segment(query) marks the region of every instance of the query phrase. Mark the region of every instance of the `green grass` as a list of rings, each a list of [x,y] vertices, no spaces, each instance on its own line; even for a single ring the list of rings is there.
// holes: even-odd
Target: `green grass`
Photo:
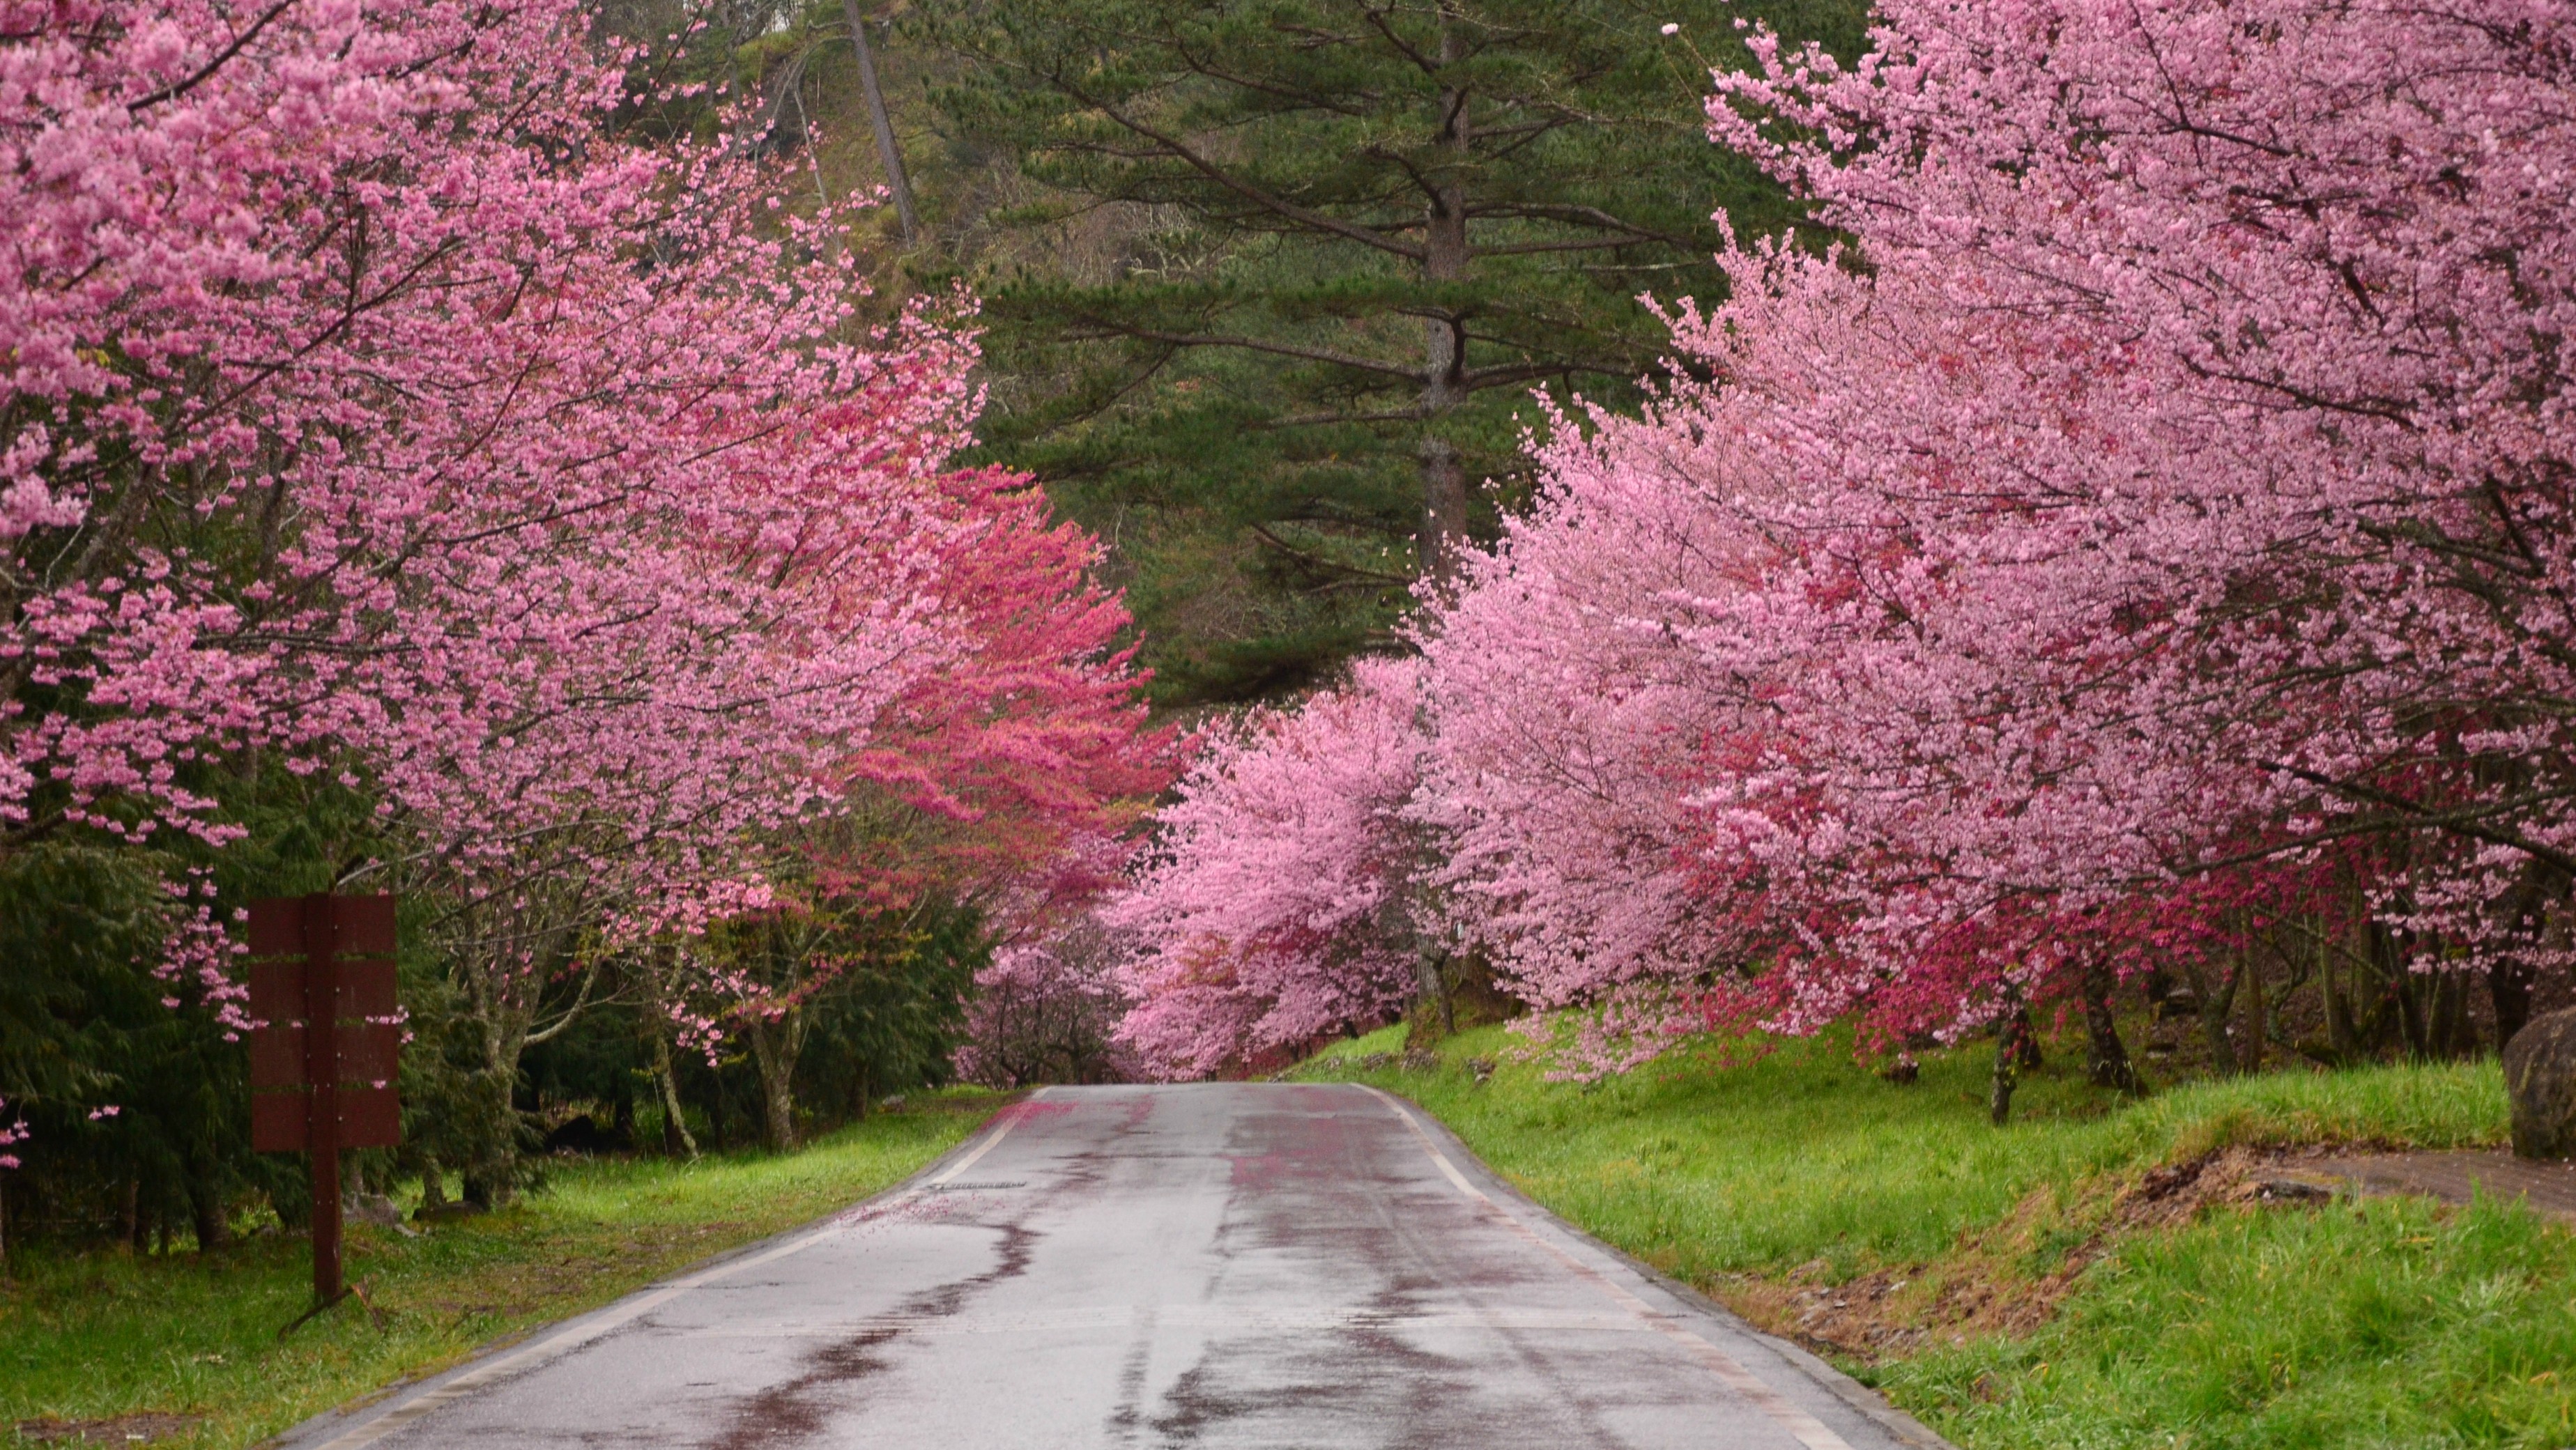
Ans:
[[[2148,1169],[2225,1148],[2330,1144],[2454,1147],[2500,1144],[2507,1111],[2494,1063],[2276,1074],[2178,1087],[2131,1105],[2087,1086],[2061,1055],[2022,1088],[2008,1129],[1985,1122],[1986,1050],[1926,1056],[1918,1085],[1889,1085],[1852,1060],[1847,1042],[1781,1043],[1766,1054],[1711,1044],[1595,1086],[1547,1082],[1500,1028],[1443,1042],[1437,1069],[1361,1071],[1353,1059],[1399,1048],[1401,1028],[1339,1046],[1300,1067],[1300,1077],[1365,1079],[1422,1103],[1523,1191],[1602,1238],[1761,1316],[1790,1286],[1881,1274],[1929,1285],[1911,1301],[1924,1328],[1904,1356],[1844,1363],[1971,1450],[2087,1446],[2567,1446],[2576,1442],[2576,1235],[2517,1206],[2440,1207],[2412,1198],[2313,1208],[2208,1206],[2176,1226],[2123,1228],[2122,1196]],[[1972,1278],[2004,1296],[2032,1291],[2081,1247],[2090,1259],[2052,1316],[2028,1335],[1941,1326],[1940,1297]],[[1499,1060],[1491,1081],[1477,1085],[1464,1064],[1475,1055]]]
[[[498,1214],[438,1224],[417,1239],[370,1227],[352,1227],[345,1266],[382,1316],[381,1325],[350,1300],[280,1341],[278,1332],[310,1302],[309,1258],[301,1238],[254,1238],[218,1255],[13,1254],[16,1288],[0,1296],[0,1437],[30,1419],[87,1420],[158,1411],[205,1417],[195,1444],[246,1446],[338,1404],[453,1363],[481,1347],[599,1305],[706,1256],[813,1220],[898,1182],[965,1137],[1000,1103],[989,1093],[916,1094],[909,1110],[849,1126],[790,1156],[730,1155],[688,1164],[654,1159],[569,1162],[550,1169],[548,1186]]]
[[[2052,1323],[2024,1341],[1991,1335],[1887,1367],[1881,1387],[1973,1447],[2150,1447],[2564,1446],[2576,1442],[2576,1314],[2570,1234],[2517,1207],[2446,1209],[2409,1197],[2319,1211],[2220,1212],[2177,1232],[2141,1236],[2092,1269]]]

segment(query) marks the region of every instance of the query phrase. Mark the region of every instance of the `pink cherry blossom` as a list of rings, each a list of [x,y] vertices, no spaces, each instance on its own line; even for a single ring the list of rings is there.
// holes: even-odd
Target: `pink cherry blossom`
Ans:
[[[579,0],[319,1],[248,13],[216,0],[0,0],[0,338],[0,806],[0,842],[71,830],[140,843],[182,834],[217,849],[239,838],[209,773],[261,760],[374,797],[388,857],[347,863],[341,885],[430,901],[421,928],[486,1027],[486,1071],[509,1073],[548,983],[648,936],[778,906],[767,876],[783,841],[828,839],[812,826],[887,801],[937,825],[884,854],[821,853],[836,887],[900,897],[936,886],[974,894],[1065,873],[1083,841],[1117,831],[1166,776],[1161,738],[1143,729],[1119,602],[1088,580],[1098,547],[1015,477],[953,468],[979,405],[969,298],[927,297],[879,328],[859,324],[860,269],[841,232],[857,198],[799,217],[775,206],[785,179],[723,142],[648,140],[620,129],[643,58],[591,34]],[[224,912],[178,883],[162,979],[241,1028]]]
[[[1118,1029],[1120,1038],[1159,1076],[1198,1076],[1386,1012],[1412,994],[1414,966],[1388,927],[1412,891],[1416,870],[1403,810],[1419,781],[1423,738],[1417,727],[1420,671],[1407,661],[1362,660],[1342,687],[1316,695],[1294,712],[1262,712],[1210,740],[1161,815],[1162,839],[1129,892],[1103,905],[1100,919],[1138,944],[1115,980],[1138,1004]]]
[[[1404,900],[1405,935],[1471,944],[1532,1007],[1577,1011],[1554,1025],[1576,1071],[1617,1070],[1713,1025],[1803,1032],[1857,1018],[1873,1040],[1956,1035],[2111,976],[2240,955],[2257,935],[2449,971],[2549,956],[2576,874],[2570,701],[2576,701],[2576,420],[2558,353],[2576,315],[2576,17],[2540,0],[2487,0],[2441,12],[2290,0],[1887,0],[1869,51],[1849,66],[1748,26],[1755,68],[1716,76],[1711,131],[1809,197],[1840,248],[1728,243],[1726,300],[1673,306],[1675,367],[1642,417],[1562,417],[1538,452],[1546,489],[1451,598],[1426,600],[1404,801],[1359,812],[1296,796],[1350,788],[1286,763],[1353,707],[1342,691],[1222,747],[1166,826],[1166,851],[1137,887],[1166,923],[1219,922],[1196,973],[1149,945],[1134,1029],[1159,1032],[1157,1059],[1202,1072],[1233,1059],[1252,1007],[1337,979],[1366,937],[1278,938],[1257,993],[1232,985],[1246,930],[1210,880],[1243,850],[1212,803],[1235,777],[1281,783],[1248,819],[1294,823],[1302,860],[1388,860],[1388,814],[1420,831],[1416,857],[1445,863]]]

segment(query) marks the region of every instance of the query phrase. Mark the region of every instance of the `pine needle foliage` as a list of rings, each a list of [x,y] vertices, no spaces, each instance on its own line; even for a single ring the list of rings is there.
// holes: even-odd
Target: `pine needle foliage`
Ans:
[[[1442,578],[1530,487],[1520,446],[1526,429],[1550,422],[1532,394],[1632,409],[1667,340],[1657,306],[1718,297],[1719,214],[1745,235],[1795,228],[1800,217],[1778,188],[1705,137],[1708,69],[1739,64],[1738,9],[1841,50],[1858,43],[1864,8],[1848,0],[1780,0],[1743,8],[1701,0],[1650,10],[1623,0],[935,0],[915,13],[909,37],[951,57],[933,97],[958,148],[1015,164],[1038,199],[997,220],[1072,237],[1113,213],[1126,242],[1111,255],[1011,251],[1020,263],[981,278],[997,404],[986,433],[1000,460],[1037,472],[1057,502],[1111,539],[1125,565],[1166,704],[1274,696],[1316,682],[1352,653],[1385,646],[1418,578]]]

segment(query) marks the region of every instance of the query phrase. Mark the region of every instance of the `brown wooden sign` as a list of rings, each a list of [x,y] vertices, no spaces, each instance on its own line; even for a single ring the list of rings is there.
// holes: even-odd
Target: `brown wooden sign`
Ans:
[[[316,1300],[324,1304],[340,1298],[340,1213],[338,1152],[344,1148],[396,1145],[400,1131],[397,1085],[401,1028],[396,988],[394,899],[390,896],[347,897],[319,895],[253,901],[249,907],[252,1133],[254,1151],[306,1151],[311,1157]]]

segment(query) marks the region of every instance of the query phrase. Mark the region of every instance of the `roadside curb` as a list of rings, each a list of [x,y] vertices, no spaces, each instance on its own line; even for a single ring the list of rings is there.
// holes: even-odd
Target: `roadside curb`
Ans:
[[[1689,1308],[1721,1322],[1791,1364],[1853,1411],[1903,1444],[1922,1450],[1958,1450],[1953,1444],[1895,1406],[1882,1395],[1792,1341],[1764,1332],[1695,1288],[1597,1238],[1529,1197],[1491,1168],[1444,1123],[1417,1102],[1392,1092],[1385,1092],[1419,1126],[1437,1137],[1443,1149],[1476,1178],[1481,1189],[1617,1262]]]

